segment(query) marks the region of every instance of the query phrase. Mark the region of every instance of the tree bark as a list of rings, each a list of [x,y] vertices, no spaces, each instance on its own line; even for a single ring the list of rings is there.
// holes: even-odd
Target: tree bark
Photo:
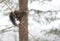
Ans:
[[[25,11],[28,11],[28,0],[19,0],[19,11],[21,12],[22,11],[26,12],[26,15],[23,16],[21,22],[20,20],[19,29],[19,38],[20,40],[18,41],[28,41],[28,17],[27,19],[28,15],[28,12]]]

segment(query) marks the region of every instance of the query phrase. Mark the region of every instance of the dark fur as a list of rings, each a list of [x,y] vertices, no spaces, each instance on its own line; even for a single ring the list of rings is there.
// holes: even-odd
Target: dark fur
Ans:
[[[24,12],[15,11],[14,12],[10,12],[10,16],[9,16],[11,21],[13,25],[17,26],[15,19],[19,20],[20,21],[21,21],[23,16],[26,15],[26,12],[22,11]]]
[[[13,12],[11,12],[9,16],[10,17],[10,21],[11,21],[13,25],[17,26],[16,21],[15,23],[15,18],[13,14]]]

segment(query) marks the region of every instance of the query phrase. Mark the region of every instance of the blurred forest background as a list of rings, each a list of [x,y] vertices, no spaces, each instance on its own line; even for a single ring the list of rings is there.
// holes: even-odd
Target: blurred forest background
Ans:
[[[28,32],[29,36],[29,41],[60,41],[60,7],[59,3],[60,5],[60,0],[28,0],[28,7],[29,11],[28,18],[28,28],[29,34]],[[9,11],[10,13],[12,9],[12,11],[17,10],[19,9],[19,7],[18,0],[0,0],[0,41],[19,41],[19,36],[18,32],[19,34],[18,30],[19,28],[14,26],[11,22],[9,18]],[[18,21],[17,22],[18,24]]]

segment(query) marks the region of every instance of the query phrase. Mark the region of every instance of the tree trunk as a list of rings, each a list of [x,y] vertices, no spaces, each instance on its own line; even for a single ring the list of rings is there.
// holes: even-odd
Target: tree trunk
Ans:
[[[19,29],[19,38],[20,40],[18,41],[28,41],[28,20],[27,15],[28,17],[28,12],[25,11],[28,11],[28,6],[27,8],[28,4],[28,0],[19,0],[19,10],[20,12],[23,11],[27,14],[23,16],[21,22],[20,20]]]

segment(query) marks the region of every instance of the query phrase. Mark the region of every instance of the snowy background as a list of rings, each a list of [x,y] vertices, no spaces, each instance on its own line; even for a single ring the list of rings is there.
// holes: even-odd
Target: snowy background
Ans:
[[[32,35],[29,34],[29,39],[30,41],[35,41],[35,39],[38,41],[39,40],[39,41],[60,41],[60,35],[59,34],[60,34],[59,30],[60,30],[60,0],[51,0],[49,1],[49,0],[40,0],[38,1],[38,0],[36,0],[32,2],[32,0],[29,0],[29,2],[28,2],[28,9],[32,11],[30,11],[28,16],[28,29],[29,29],[29,33],[31,33]],[[3,3],[0,3],[0,41],[18,41],[19,40],[18,27],[15,27],[12,24],[9,18],[9,12],[10,12],[10,10],[8,10],[8,8],[6,4]],[[13,4],[12,7],[13,8],[13,12],[15,8],[13,8],[13,6],[16,6],[18,4],[18,1],[16,0],[15,1],[12,0],[10,2],[13,2],[10,5]],[[8,31],[5,31],[4,33],[2,29],[7,29]],[[53,31],[57,31],[57,32],[53,32]],[[10,29],[7,29],[7,28],[10,28]],[[50,34],[49,31],[50,31]],[[3,7],[3,6],[5,6]],[[57,29],[59,29],[57,30]],[[14,4],[13,4],[14,3]],[[16,5],[15,4],[16,4]],[[7,9],[7,10],[6,9]],[[12,27],[11,27],[12,26]],[[10,27],[11,27],[11,28]],[[50,30],[51,30],[51,31]],[[52,32],[52,33],[51,32]],[[58,34],[57,34],[58,33]],[[33,39],[34,38],[34,39]]]

